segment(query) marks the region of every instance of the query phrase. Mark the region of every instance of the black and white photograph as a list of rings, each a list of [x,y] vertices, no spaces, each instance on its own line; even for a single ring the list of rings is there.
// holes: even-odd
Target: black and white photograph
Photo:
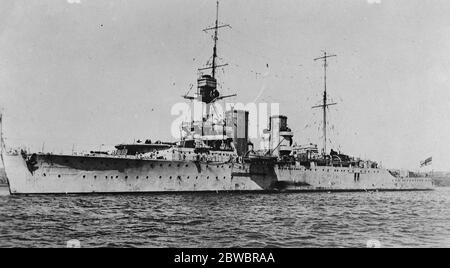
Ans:
[[[172,249],[158,255],[168,264],[277,263],[288,260],[277,253],[284,249],[309,248],[450,248],[450,1],[445,0],[21,0],[0,0],[0,248],[133,248]]]

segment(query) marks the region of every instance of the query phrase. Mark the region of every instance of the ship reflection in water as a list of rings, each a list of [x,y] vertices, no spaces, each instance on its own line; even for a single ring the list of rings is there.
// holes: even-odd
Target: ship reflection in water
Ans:
[[[367,241],[375,240],[380,241],[382,247],[450,247],[450,188],[439,188],[432,192],[326,193],[294,194],[193,194],[78,196],[0,196],[0,247],[65,247],[68,240],[78,239],[83,247],[367,247]]]

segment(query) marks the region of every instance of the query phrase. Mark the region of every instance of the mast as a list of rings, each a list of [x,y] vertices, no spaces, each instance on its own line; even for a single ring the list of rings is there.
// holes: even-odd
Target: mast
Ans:
[[[213,50],[212,65],[209,67],[199,69],[199,71],[210,69],[212,69],[212,76],[215,80],[216,72],[217,68],[226,66],[229,64],[217,65],[217,59],[218,55],[217,54],[218,34],[220,28],[228,27],[232,27],[228,24],[219,25],[219,1],[217,0],[216,3],[216,18],[214,27],[204,29],[203,31],[206,32],[213,30],[214,30],[214,38],[213,36],[214,42]]]
[[[216,4],[216,19],[215,24],[214,43],[213,52],[212,71],[212,77],[215,78],[216,71],[216,67],[217,49],[218,36],[218,32],[219,8],[219,1],[217,1]]]
[[[199,77],[197,80],[197,93],[193,96],[188,96],[189,92],[182,97],[192,101],[196,100],[206,105],[206,113],[202,116],[201,129],[202,132],[201,135],[204,136],[204,122],[212,118],[211,108],[214,103],[218,101],[236,96],[236,94],[228,95],[223,95],[219,92],[218,88],[218,84],[216,76],[218,68],[224,67],[229,64],[218,64],[218,55],[217,50],[219,29],[227,27],[231,28],[230,24],[219,24],[219,1],[217,0],[216,3],[216,13],[214,26],[209,28],[203,29],[204,32],[214,31],[213,37],[214,43],[213,48],[213,52],[212,61],[209,65],[209,60],[206,67],[198,69],[199,73]],[[203,71],[210,70],[211,68],[211,75],[207,75],[203,73]]]
[[[327,88],[327,71],[328,63],[327,58],[337,57],[337,55],[328,55],[327,52],[324,52],[324,56],[314,59],[314,61],[323,60],[324,64],[323,63],[324,71],[324,87],[323,100],[323,104],[318,106],[314,106],[313,108],[322,108],[323,110],[323,153],[322,151],[323,156],[326,156],[327,152],[327,108],[330,106],[336,105],[338,103],[328,103]]]
[[[187,95],[183,96],[186,99],[193,100],[197,99],[207,105],[207,119],[209,116],[209,106],[217,101],[236,96],[236,94],[229,95],[223,96],[217,89],[217,83],[216,74],[217,68],[224,67],[229,64],[225,64],[219,65],[218,60],[217,50],[218,38],[219,29],[226,27],[231,27],[230,25],[226,24],[219,25],[219,0],[216,3],[216,18],[215,22],[214,27],[204,29],[203,31],[206,32],[214,30],[214,35],[213,37],[214,41],[212,63],[211,65],[203,68],[199,68],[198,71],[200,72],[211,69],[212,70],[211,75],[206,75],[200,74],[198,81],[198,87],[197,96],[192,97]]]
[[[3,131],[3,112],[1,108],[0,111],[0,161],[3,161],[3,153],[7,152],[6,151],[6,145],[4,140]]]
[[[3,124],[2,119],[3,115],[0,109],[0,157],[2,157],[1,155],[3,152],[3,145],[4,147],[3,138]]]

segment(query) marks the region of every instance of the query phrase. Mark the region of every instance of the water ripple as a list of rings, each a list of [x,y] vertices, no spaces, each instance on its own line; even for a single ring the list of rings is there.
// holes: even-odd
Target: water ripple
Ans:
[[[264,248],[289,247],[365,247],[368,240],[373,239],[379,240],[384,247],[450,247],[450,188],[441,188],[433,192],[375,193],[350,193],[272,194],[210,194],[144,195],[41,196],[15,197],[0,193],[0,247],[64,247],[69,239],[79,239],[84,247],[256,247]]]

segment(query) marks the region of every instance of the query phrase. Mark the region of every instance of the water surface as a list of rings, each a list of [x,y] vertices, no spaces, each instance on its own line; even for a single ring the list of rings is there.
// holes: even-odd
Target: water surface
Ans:
[[[79,239],[83,247],[365,247],[368,240],[375,239],[381,242],[383,247],[450,247],[450,188],[440,188],[431,192],[334,193],[260,194],[220,194],[114,195],[36,196],[21,197],[9,196],[7,189],[0,189],[0,247],[65,247],[68,240]]]

